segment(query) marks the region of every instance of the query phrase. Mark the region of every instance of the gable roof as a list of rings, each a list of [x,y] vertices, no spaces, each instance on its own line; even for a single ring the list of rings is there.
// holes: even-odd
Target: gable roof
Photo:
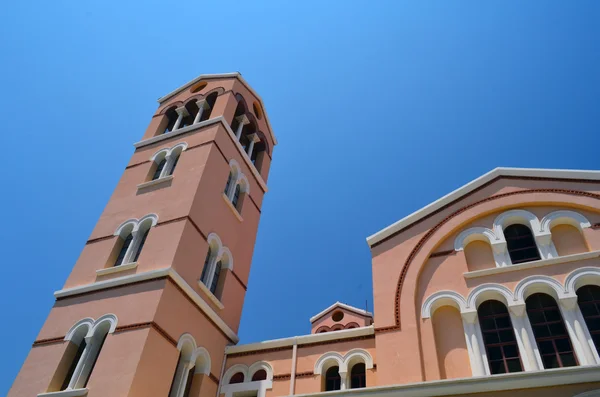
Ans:
[[[499,177],[524,177],[553,178],[569,180],[596,180],[600,181],[600,171],[578,170],[545,169],[523,168],[509,168],[499,167],[466,184],[426,206],[418,210],[387,227],[368,237],[366,242],[372,247],[382,241],[439,209],[446,205],[455,201]]]
[[[274,143],[274,145],[277,145],[277,140],[274,134],[262,99],[253,89],[242,77],[241,73],[237,72],[231,72],[233,73],[213,74],[203,74],[158,99],[159,104],[161,104],[170,98],[177,94],[186,89],[197,82],[203,79],[220,79],[235,78],[239,80],[260,102],[262,106],[263,113],[268,127],[270,136]]]
[[[341,308],[354,313],[367,317],[373,317],[372,313],[337,301],[337,302],[310,318],[310,322],[312,323],[322,317],[326,314],[332,311],[337,308]]]

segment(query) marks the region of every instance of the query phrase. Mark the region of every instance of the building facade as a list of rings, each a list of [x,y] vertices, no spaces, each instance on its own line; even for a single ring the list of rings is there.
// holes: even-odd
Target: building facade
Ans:
[[[237,334],[269,169],[276,140],[261,99],[238,74],[203,75],[158,100],[159,106],[116,188],[63,288],[55,293],[56,301],[8,395],[12,397],[137,396],[192,397],[268,397],[319,394],[369,396],[600,396],[600,172],[498,168],[367,238],[371,250],[375,314],[337,302],[311,318],[311,334],[239,346]]]

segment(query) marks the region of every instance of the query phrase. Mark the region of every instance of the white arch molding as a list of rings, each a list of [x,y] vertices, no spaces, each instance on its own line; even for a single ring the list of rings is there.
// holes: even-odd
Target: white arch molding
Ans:
[[[252,394],[256,393],[257,397],[265,397],[266,391],[272,389],[273,375],[274,372],[271,364],[262,360],[256,362],[249,366],[242,364],[236,364],[230,367],[223,375],[220,385],[220,394],[225,394],[225,397],[232,397],[238,394]],[[267,380],[252,381],[252,376],[261,369],[265,370],[267,374]],[[231,378],[238,372],[242,373],[244,377],[244,382],[242,383],[230,384]]]

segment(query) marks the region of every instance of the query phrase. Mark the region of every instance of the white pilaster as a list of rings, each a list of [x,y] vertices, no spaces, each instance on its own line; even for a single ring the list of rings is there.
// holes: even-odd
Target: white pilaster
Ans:
[[[509,313],[516,338],[522,363],[525,371],[534,371],[543,369],[543,363],[541,359],[529,320],[527,316],[525,303],[520,305],[510,306]]]
[[[131,232],[132,236],[132,240],[125,254],[125,255],[121,264],[127,264],[133,262],[134,253],[136,252],[137,248],[138,245],[139,247],[139,230],[135,230]]]
[[[577,296],[572,296],[570,297],[562,298],[558,301],[560,309],[578,361],[580,365],[593,365],[597,363],[596,358],[592,350],[592,348],[588,340],[589,334],[587,327],[581,314],[579,308],[577,301]]]
[[[465,312],[461,313],[466,343],[470,361],[473,376],[484,376],[490,373],[487,364],[483,362],[485,348],[483,346],[483,341],[481,337],[481,333],[477,319],[477,314],[476,310],[471,312]]]
[[[341,380],[340,390],[346,390],[348,387],[348,381],[349,373],[340,371],[339,373]]]

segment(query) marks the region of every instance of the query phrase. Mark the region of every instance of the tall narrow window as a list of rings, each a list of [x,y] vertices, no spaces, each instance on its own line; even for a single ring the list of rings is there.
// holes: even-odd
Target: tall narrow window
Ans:
[[[66,390],[70,382],[74,372],[80,360],[87,345],[84,337],[83,338],[73,359],[66,374],[65,378],[61,386],[60,390]]]
[[[477,310],[482,332],[491,374],[499,374],[513,372],[522,372],[522,367],[518,347],[508,310],[504,304],[495,300],[489,300],[482,303]]]
[[[339,372],[339,366],[333,366],[326,371],[325,380],[325,391],[329,391],[340,390],[341,386],[341,378]]]
[[[94,369],[98,359],[100,353],[108,335],[108,333],[104,333],[104,334],[99,336],[95,343],[98,343],[98,347],[94,350],[95,354],[91,357],[90,358],[90,368],[89,372],[90,376],[91,374]],[[89,380],[89,374],[85,381],[82,387],[86,387]]]
[[[173,107],[167,111],[165,115],[167,119],[166,125],[164,130],[163,133],[167,133],[172,132],[178,118],[178,115],[175,109],[177,108]]]
[[[239,207],[238,205],[241,193],[241,188],[239,184],[237,186],[236,184],[234,195],[232,201],[233,206],[239,211],[237,212],[241,212]]]
[[[224,193],[227,197],[229,190],[230,186],[232,182],[233,176],[233,172],[230,172],[225,186]]]
[[[558,306],[553,297],[543,293],[536,293],[527,298],[526,303],[527,312],[544,366],[545,369],[554,368],[576,366],[577,364],[573,348]]]
[[[152,180],[156,180],[160,178],[162,172],[165,166],[167,161],[166,158],[163,158],[157,165],[155,171],[153,175]]]
[[[149,232],[149,229],[148,229],[144,231],[141,237],[141,239],[134,256],[133,261],[133,262],[137,262],[138,259],[141,253],[145,243],[147,237]]]
[[[130,232],[125,239],[123,239],[119,237],[119,239],[123,241],[118,255],[114,264],[114,266],[118,266],[122,264],[123,264],[124,259],[133,239],[133,236]]]
[[[171,155],[175,156],[172,167],[171,168],[169,171],[169,175],[172,175],[174,172],[179,160],[181,154],[173,154]]]
[[[221,270],[222,265],[221,261],[217,262],[217,263],[215,267],[215,271],[213,277],[210,288],[210,291],[216,296]]]
[[[507,247],[512,263],[515,264],[533,261],[540,260],[540,255],[534,238],[530,228],[524,225],[518,224],[513,224],[504,229],[504,233],[507,244]]]
[[[364,363],[357,363],[352,367],[351,374],[351,388],[362,388],[366,387],[366,368]]]
[[[600,353],[600,287],[595,285],[589,285],[581,287],[577,290],[578,302],[580,309],[585,321],[592,338],[597,351]]]
[[[209,272],[210,263],[212,255],[212,250],[210,246],[209,246],[207,254],[205,260],[201,276],[201,281],[206,285]]]

